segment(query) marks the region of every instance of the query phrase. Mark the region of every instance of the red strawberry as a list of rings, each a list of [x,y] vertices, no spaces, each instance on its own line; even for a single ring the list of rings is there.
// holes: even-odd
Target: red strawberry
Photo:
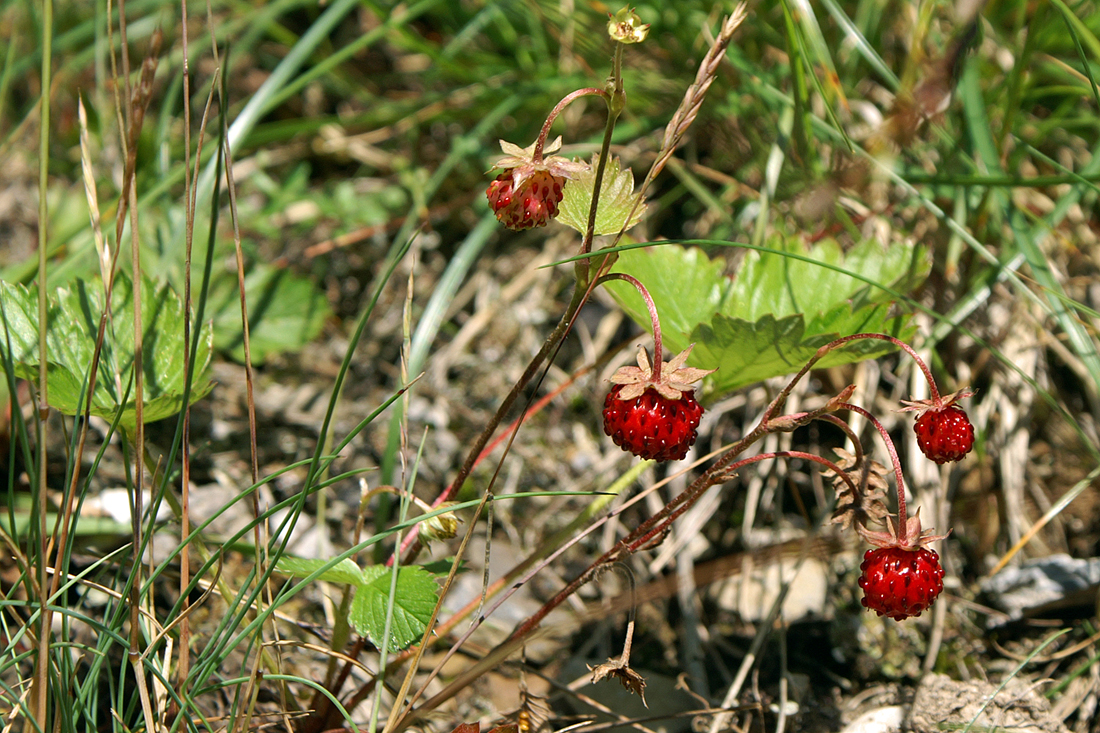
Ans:
[[[865,552],[859,584],[864,591],[863,606],[899,621],[912,616],[917,616],[930,607],[942,591],[944,573],[936,553],[926,547],[929,543],[946,539],[946,535],[935,536],[929,531],[922,530],[919,511],[911,517],[906,517],[903,495],[903,488],[899,486],[899,521],[897,530],[890,518],[886,517],[887,531],[871,531],[861,525],[857,525],[858,532],[876,548]]]
[[[939,464],[961,461],[972,449],[974,441],[974,430],[965,411],[956,404],[958,400],[974,395],[973,391],[965,389],[944,396],[934,393],[933,399],[917,400],[903,400],[902,412],[914,411],[918,414],[914,426],[919,448],[929,459]]]
[[[621,367],[611,379],[614,385],[606,398],[603,412],[604,430],[623,449],[642,458],[660,461],[679,460],[685,457],[689,448],[694,444],[703,410],[694,397],[694,390],[690,385],[713,371],[682,366],[691,352],[690,347],[667,363],[651,369],[646,349],[639,349],[637,366]]]
[[[864,593],[863,606],[877,612],[879,616],[887,615],[897,621],[920,614],[931,606],[943,589],[943,571],[936,552],[923,547],[908,549],[894,546],[877,548],[866,552],[861,566],[862,574],[858,582]]]
[[[949,405],[940,410],[930,409],[919,416],[914,425],[918,446],[929,459],[939,464],[961,461],[972,449],[974,441],[974,430],[965,411],[954,405]]]
[[[663,461],[683,459],[696,440],[703,409],[695,399],[693,391],[681,393],[680,399],[671,400],[648,388],[642,395],[628,400],[618,398],[625,386],[616,384],[607,395],[603,412],[604,430],[618,446],[644,459]]]

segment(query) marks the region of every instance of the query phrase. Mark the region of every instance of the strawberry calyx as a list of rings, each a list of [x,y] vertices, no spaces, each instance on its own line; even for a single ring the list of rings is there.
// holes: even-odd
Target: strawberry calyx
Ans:
[[[919,507],[912,517],[907,518],[900,530],[896,529],[893,520],[888,515],[885,520],[888,531],[872,531],[861,525],[856,526],[858,533],[870,544],[878,548],[897,548],[909,551],[916,551],[931,543],[945,539],[950,535],[950,529],[946,535],[931,535],[932,529],[922,530]]]
[[[493,164],[492,169],[499,169],[511,175],[513,189],[518,190],[522,188],[526,180],[537,173],[544,172],[562,181],[575,178],[590,167],[586,163],[550,154],[559,150],[563,144],[560,136],[553,141],[548,143],[540,150],[537,141],[524,149],[503,139],[499,141],[504,156],[500,158]]]
[[[608,380],[613,384],[622,386],[616,397],[620,400],[632,400],[640,396],[648,389],[652,389],[666,399],[679,400],[684,392],[694,392],[692,385],[715,371],[683,366],[694,346],[693,344],[665,364],[658,360],[652,367],[648,353],[644,347],[640,347],[637,356],[638,366],[623,366]]]
[[[947,395],[937,395],[931,399],[913,400],[901,400],[904,406],[897,412],[917,412],[918,417],[928,412],[939,412],[953,406],[960,400],[973,396],[976,392],[965,388]]]

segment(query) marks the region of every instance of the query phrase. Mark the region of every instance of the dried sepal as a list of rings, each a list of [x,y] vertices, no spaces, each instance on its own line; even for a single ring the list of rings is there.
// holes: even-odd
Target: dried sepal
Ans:
[[[690,344],[685,350],[671,359],[662,370],[662,376],[667,378],[670,386],[681,391],[692,389],[691,385],[717,370],[708,370],[684,366],[695,344]]]
[[[588,164],[554,155],[562,147],[562,137],[561,136],[544,145],[540,161],[535,161],[535,150],[537,142],[523,148],[504,140],[499,141],[504,156],[500,158],[494,163],[493,168],[504,170],[516,170],[522,175],[529,175],[536,171],[545,171],[559,178],[572,179],[588,169]],[[516,183],[517,187],[523,181],[519,179]]]
[[[593,668],[589,667],[592,672],[592,683],[595,684],[605,678],[612,677],[618,679],[624,688],[630,692],[640,696],[644,705],[648,708],[644,693],[646,685],[645,679],[630,667],[629,664],[620,659],[609,659],[608,661]]]
[[[660,377],[655,379],[648,353],[644,347],[640,347],[637,356],[638,366],[624,366],[617,370],[609,381],[614,384],[623,385],[623,389],[619,392],[618,399],[625,400],[635,399],[651,388],[667,399],[678,400],[684,392],[695,390],[692,385],[715,371],[683,366],[695,344],[693,344],[662,366]]]
[[[907,519],[904,533],[898,532],[890,515],[885,516],[886,531],[879,531],[869,530],[864,526],[857,524],[856,529],[863,539],[873,546],[881,548],[890,547],[897,547],[907,550],[916,550],[933,542],[939,541],[947,538],[950,533],[943,535],[935,535],[931,534],[933,530],[922,530],[919,508],[913,515]]]
[[[933,410],[937,411],[945,409],[955,404],[960,400],[973,396],[975,393],[973,390],[964,388],[948,395],[941,395],[938,400],[929,399],[917,400],[902,400],[903,407],[898,410],[898,412],[910,412],[914,411],[920,414]]]

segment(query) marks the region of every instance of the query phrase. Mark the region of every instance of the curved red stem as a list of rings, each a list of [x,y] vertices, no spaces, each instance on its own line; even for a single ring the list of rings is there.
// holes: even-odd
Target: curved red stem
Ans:
[[[533,157],[533,161],[537,163],[542,161],[544,146],[553,122],[565,107],[573,101],[583,96],[596,95],[608,98],[608,93],[604,90],[593,88],[585,88],[574,91],[562,99],[553,109],[544,123],[536,142]]]
[[[907,353],[916,363],[924,375],[929,386],[931,398],[938,408],[942,403],[942,399],[936,383],[928,366],[910,345],[894,337],[885,334],[869,333],[862,333],[841,338],[829,343],[821,348],[830,350],[855,340],[866,339],[881,340],[891,343]]]
[[[904,544],[907,540],[907,532],[906,528],[907,520],[904,481],[899,458],[894,444],[887,431],[872,413],[859,406],[849,403],[840,403],[840,407],[857,413],[863,416],[871,422],[879,432],[883,439],[891,459],[895,473],[897,487],[898,507],[898,539]]]
[[[612,273],[600,277],[596,284],[602,284],[615,279],[623,280],[633,285],[640,293],[647,307],[651,320],[654,339],[654,349],[652,369],[652,378],[656,383],[660,379],[663,362],[662,341],[659,317],[654,301],[642,283],[632,276],[624,273]]]

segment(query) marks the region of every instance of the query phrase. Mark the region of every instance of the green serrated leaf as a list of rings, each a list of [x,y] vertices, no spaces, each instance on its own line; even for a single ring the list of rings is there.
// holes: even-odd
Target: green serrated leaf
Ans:
[[[83,411],[81,393],[87,383],[104,301],[102,282],[77,280],[49,294],[46,327],[48,399],[50,406],[69,416]],[[183,305],[170,286],[142,278],[141,307],[143,330],[144,422],[150,422],[172,416],[182,410],[186,367],[183,358]],[[121,408],[121,426],[131,432],[136,428],[136,403],[132,385],[134,357],[133,308],[133,289],[129,280],[120,273],[112,290],[112,318],[108,321],[90,413],[111,421]],[[0,282],[0,326],[8,339],[0,348],[10,346],[17,376],[35,381],[39,375],[37,288]],[[202,328],[190,398],[193,402],[208,393],[213,386],[209,373],[212,345],[212,330],[209,323]]]
[[[729,290],[721,311],[725,314],[753,321],[768,313],[779,316],[801,313],[811,320],[820,313],[831,311],[837,304],[859,295],[864,302],[881,302],[891,296],[865,281],[879,282],[891,287],[903,280],[912,268],[913,247],[904,245],[884,248],[877,242],[869,240],[862,242],[845,255],[836,241],[826,239],[806,250],[796,238],[787,239],[777,236],[768,242],[773,252],[752,251],[747,254]],[[866,280],[843,273],[837,269],[846,270]],[[787,253],[808,259],[785,257]]]
[[[596,236],[615,234],[634,227],[644,214],[646,206],[643,202],[631,216],[635,201],[633,176],[630,169],[620,170],[619,160],[612,156],[607,162],[601,187],[594,231]],[[590,168],[565,184],[557,220],[584,234],[587,230],[598,159],[596,155]]]
[[[718,370],[704,382],[706,391],[719,394],[765,379],[796,371],[824,344],[836,338],[863,332],[886,333],[905,340],[913,335],[907,316],[894,313],[894,297],[882,287],[906,293],[925,279],[929,266],[923,248],[901,244],[886,248],[873,241],[863,242],[845,254],[835,241],[825,240],[806,250],[798,239],[775,236],[769,243],[773,251],[748,253],[733,281],[723,275],[725,264],[721,257],[711,261],[700,249],[663,246],[622,252],[614,270],[630,274],[647,286],[660,314],[666,359],[694,342],[696,346],[689,360],[690,366]],[[886,342],[860,340],[832,353],[819,365],[830,366],[879,356],[894,349]],[[611,282],[607,287],[626,312],[648,331],[650,327],[648,312],[634,289],[624,282]]]
[[[328,563],[326,559],[312,559],[300,558],[284,555],[276,563],[275,571],[287,576],[304,578],[312,574]],[[355,562],[349,558],[345,558],[339,563],[323,572],[318,579],[324,581],[358,586],[363,580],[363,573]]]
[[[813,356],[819,347],[843,335],[863,332],[886,333],[901,339],[909,338],[915,329],[907,326],[907,319],[903,316],[887,319],[888,305],[866,307],[854,312],[845,305],[840,305],[831,318],[819,325],[837,327],[833,330],[812,333],[807,330],[804,317],[800,314],[777,319],[769,314],[753,322],[716,314],[709,324],[700,324],[691,336],[696,345],[689,360],[700,368],[717,370],[706,382],[709,391],[722,394],[768,378],[797,371]],[[878,340],[858,340],[835,350],[818,363],[818,367],[828,367],[880,356],[895,350],[890,343]]]
[[[250,352],[252,363],[261,364],[271,355],[303,348],[318,335],[331,312],[326,298],[311,281],[266,264],[256,263],[244,280],[249,318]],[[239,292],[236,277],[223,277],[216,280],[210,298],[215,328],[215,347],[240,362],[244,359]]]
[[[699,324],[691,335],[696,344],[689,361],[708,369],[721,365],[721,371],[711,376],[718,389],[728,390],[763,379],[760,375],[775,375],[797,370],[800,365],[805,324],[802,315],[794,315],[779,319],[769,314],[754,322],[716,314],[707,324]]]
[[[390,650],[404,649],[422,637],[438,598],[438,587],[432,575],[419,566],[406,566],[399,569],[390,633]],[[392,569],[379,565],[362,569],[363,581],[357,588],[349,613],[349,621],[359,634],[367,637],[377,646],[381,646],[384,632],[391,580]]]

